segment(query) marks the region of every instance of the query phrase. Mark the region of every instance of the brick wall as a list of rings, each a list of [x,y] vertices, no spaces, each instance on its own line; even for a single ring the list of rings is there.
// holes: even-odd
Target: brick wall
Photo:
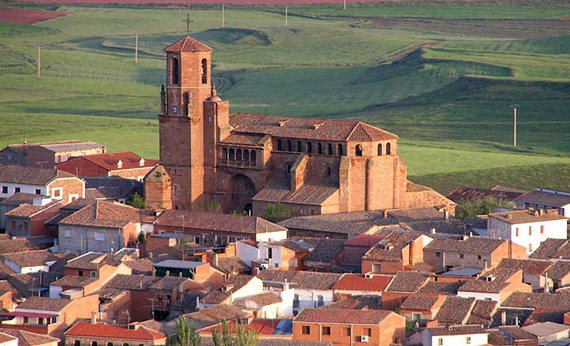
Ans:
[[[53,190],[58,188],[62,189],[61,197],[61,201],[65,203],[70,202],[70,197],[79,198],[83,198],[85,195],[85,182],[78,178],[59,178],[48,184],[49,194],[52,198],[57,199],[53,195]]]

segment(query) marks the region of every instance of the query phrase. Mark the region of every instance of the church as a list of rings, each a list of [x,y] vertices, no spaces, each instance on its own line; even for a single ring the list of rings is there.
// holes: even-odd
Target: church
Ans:
[[[230,104],[218,96],[211,78],[211,62],[212,48],[188,36],[165,48],[167,84],[161,88],[161,109],[159,117],[160,164],[145,177],[145,199],[151,208],[199,210],[209,205],[219,205],[225,212],[246,210],[257,216],[263,216],[267,206],[280,202],[289,207],[293,216],[436,206],[447,207],[452,211],[453,202],[431,189],[408,181],[406,165],[398,153],[398,136],[360,121],[292,117],[243,113],[230,113]]]

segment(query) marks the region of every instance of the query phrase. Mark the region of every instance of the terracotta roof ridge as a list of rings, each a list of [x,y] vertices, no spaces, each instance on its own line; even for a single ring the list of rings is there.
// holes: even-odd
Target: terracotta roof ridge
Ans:
[[[353,127],[349,133],[346,138],[347,141],[359,127],[364,130],[366,134],[367,134],[369,138],[368,137],[369,141],[371,138],[368,132],[366,132],[362,126],[360,121],[357,121],[354,125]]]

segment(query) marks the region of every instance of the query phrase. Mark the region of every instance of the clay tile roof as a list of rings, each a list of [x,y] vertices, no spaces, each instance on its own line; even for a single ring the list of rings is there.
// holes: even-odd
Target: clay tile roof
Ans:
[[[360,234],[355,237],[348,240],[344,243],[345,247],[347,246],[351,246],[360,247],[370,248],[376,245],[379,241],[383,239],[383,237],[378,235],[362,234]]]
[[[128,169],[148,167],[153,167],[158,164],[158,160],[148,159],[144,159],[135,153],[128,151],[109,153],[80,156],[70,158],[69,160],[58,165],[62,169],[67,169],[63,167],[69,166],[72,161],[79,161],[78,175],[87,175],[82,173],[81,162],[89,162],[101,167],[106,170],[111,171],[124,169]],[[117,167],[120,160],[122,164],[121,168]],[[73,167],[74,171],[75,167]]]
[[[438,297],[418,296],[410,296],[401,304],[400,308],[401,310],[420,311],[430,311],[431,309],[438,299]]]
[[[495,346],[512,345],[511,341],[507,340],[506,335],[497,330],[487,330],[489,334],[488,337],[488,344]]]
[[[308,184],[306,183],[294,192],[284,187],[274,187],[268,186],[259,191],[253,198],[254,201],[279,202],[278,201],[291,203],[311,205],[320,205],[329,199],[329,198],[339,191],[337,187]]]
[[[346,221],[340,221],[334,219],[330,220],[325,217],[319,217],[317,218],[309,216],[303,216],[301,217],[294,217],[280,222],[279,225],[280,225],[289,229],[300,229],[314,231],[320,231],[329,233],[350,234],[360,235],[368,231],[375,226],[369,223],[361,223]]]
[[[293,322],[340,323],[377,325],[388,316],[395,312],[384,310],[356,310],[334,309],[304,309],[294,318]]]
[[[17,206],[25,203],[32,204],[34,199],[34,198],[38,197],[38,195],[20,192],[18,192],[11,196],[1,201],[0,200],[0,205],[4,205]]]
[[[193,313],[182,315],[198,330],[200,330],[207,327],[219,324],[220,320],[233,320],[247,316],[247,314],[238,307],[225,304],[220,304],[205,308]],[[169,324],[176,326],[176,321],[172,322],[169,322]]]
[[[164,49],[165,52],[212,52],[213,50],[212,48],[200,42],[189,36],[187,36],[169,46]]]
[[[430,278],[425,274],[417,272],[398,272],[384,291],[395,292],[417,292]]]
[[[40,213],[49,209],[61,207],[60,206],[64,203],[60,202],[54,202],[41,206],[24,203],[19,206],[5,214],[7,216],[21,218],[28,218]]]
[[[239,134],[238,134],[232,134],[220,142],[224,144],[234,144],[242,146],[243,145],[253,146],[257,146],[264,136],[264,135]]]
[[[296,271],[267,270],[263,270],[256,276],[266,284],[271,284],[284,283],[286,279],[292,288],[324,290],[331,290],[335,284],[342,278],[343,274],[314,272]]]
[[[477,201],[489,196],[493,197],[500,201],[510,201],[524,193],[520,192],[510,192],[495,190],[488,189],[474,188],[463,187],[461,188],[456,188],[446,195],[447,198],[457,203],[468,201]]]
[[[390,233],[386,236],[371,249],[364,254],[363,259],[376,260],[398,261],[402,260],[402,249],[423,234],[412,232],[401,232],[395,231]]]
[[[548,275],[549,278],[555,280],[561,280],[565,277],[570,274],[570,262],[566,261],[558,261],[553,265],[546,271]]]
[[[494,314],[499,304],[495,301],[489,300],[477,300],[469,318],[467,322],[469,324],[476,324],[488,326],[492,323]]]
[[[19,305],[15,310],[43,310],[59,312],[72,302],[72,300],[64,299],[56,299],[44,297],[31,296]]]
[[[93,324],[86,322],[79,322],[64,333],[67,336],[79,336],[97,338],[111,338],[135,340],[161,340],[167,338],[164,334],[147,328],[143,326],[135,329],[132,329],[119,326],[100,323]]]
[[[541,222],[561,220],[567,220],[567,218],[563,216],[546,213],[541,214],[535,214],[535,211],[524,210],[522,211],[518,211],[495,213],[489,214],[489,217],[511,224],[521,224],[526,223]]]
[[[551,206],[556,207],[561,207],[565,205],[570,204],[570,192],[556,193],[544,191],[535,190],[521,195],[513,199],[518,202],[525,202],[534,204]]]
[[[105,288],[109,288],[131,290],[147,290],[150,286],[162,278],[158,277],[146,276],[128,275],[118,274],[105,285]]]
[[[0,328],[0,332],[6,334],[10,335],[18,339],[18,346],[42,346],[48,344],[53,344],[59,342],[60,340],[56,338],[46,335],[34,333],[22,330],[10,329],[4,328]]]
[[[525,275],[543,275],[545,271],[552,266],[552,262],[533,260],[511,259],[504,258],[506,259],[502,259],[498,266],[500,268],[514,268],[521,269]]]
[[[322,263],[330,263],[337,258],[342,251],[344,247],[344,240],[340,239],[325,238],[317,240],[316,245],[310,253],[302,259],[306,262],[310,261]]]
[[[141,258],[139,259],[131,260],[123,262],[126,266],[132,269],[132,274],[135,275],[152,275],[152,273],[156,271],[155,270],[152,261],[151,261],[147,258]]]
[[[375,295],[354,295],[338,301],[331,304],[320,307],[320,309],[344,309],[367,310],[381,310],[382,306],[381,301],[381,296]]]
[[[470,237],[466,240],[463,240],[444,238],[435,239],[425,246],[424,250],[432,251],[451,252],[457,252],[475,254],[490,254],[506,241],[501,239],[477,237]]]
[[[455,325],[453,326],[445,326],[431,327],[427,327],[432,336],[460,335],[481,334],[485,334],[488,332],[484,328],[479,325]]]
[[[245,302],[246,300],[250,300],[256,303],[261,306],[266,306],[282,302],[282,299],[275,294],[271,292],[267,292],[251,296],[249,296],[236,302],[236,305],[241,306],[245,306]]]
[[[459,291],[466,292],[498,293],[510,285],[507,280],[521,270],[521,269],[514,267],[506,267],[497,267],[481,276],[476,280],[470,280],[464,283],[459,289]]]
[[[459,289],[463,283],[461,282],[429,282],[418,290],[418,293],[428,293],[432,294],[434,293],[444,295],[456,295]]]
[[[14,253],[28,251],[37,249],[38,248],[27,239],[0,239],[0,254]]]
[[[564,294],[527,293],[521,292],[513,292],[506,300],[502,302],[501,307],[506,308],[533,309],[534,322],[544,322],[549,321],[561,323],[566,312],[570,311],[570,295]]]
[[[216,289],[207,294],[201,301],[205,304],[221,304],[227,299],[236,291],[240,289],[249,283],[249,282],[256,277],[249,275],[237,275],[230,278]],[[222,288],[226,287],[226,289]]]
[[[99,281],[95,278],[92,278],[88,277],[71,275],[67,275],[62,278],[51,283],[50,285],[70,287],[84,287],[88,285],[97,281]]]
[[[151,290],[152,289],[163,290],[170,290],[174,289],[190,280],[191,279],[189,279],[185,277],[178,277],[168,276],[166,277],[162,277],[156,282],[150,285]]]
[[[235,256],[229,256],[223,257],[218,259],[218,264],[215,268],[225,273],[231,274],[234,273],[238,274],[241,273],[251,273],[251,268],[242,261]]]
[[[15,166],[8,166],[0,165],[0,182],[9,183],[35,185],[40,185],[44,186],[57,178],[70,177],[74,177],[72,174],[54,169],[50,169]]]
[[[4,260],[8,260],[16,264],[21,267],[39,266],[43,266],[47,262],[51,261],[55,261],[59,258],[47,250],[37,250],[33,251],[22,252],[12,253],[7,253],[3,255]]]
[[[568,245],[568,241],[564,239],[547,238],[528,258],[535,259],[547,260],[548,259],[557,258],[556,254],[560,250]]]
[[[392,275],[368,275],[368,276],[360,274],[346,274],[337,282],[333,285],[333,290],[346,290],[363,291],[382,292],[386,287],[389,283],[393,277]]]
[[[508,337],[514,341],[531,340],[536,340],[539,338],[538,337],[526,331],[518,326],[500,326],[499,331],[503,333],[508,335]]]
[[[444,213],[433,207],[425,207],[423,208],[418,208],[400,209],[392,210],[388,211],[388,216],[395,219],[399,222],[415,222],[440,220],[444,220]]]
[[[222,231],[227,231],[237,233],[250,233],[252,234],[287,230],[285,228],[258,217],[200,212],[181,210],[166,210],[160,215],[155,223],[155,226],[166,226],[181,227],[183,226],[194,229]]]
[[[448,296],[440,308],[434,319],[438,320],[438,322],[446,324],[448,323],[453,324],[463,324],[466,318],[473,307],[475,302],[475,298],[466,298],[454,296]]]
[[[139,210],[130,206],[118,203],[103,201],[96,201],[94,204],[90,204],[60,221],[60,224],[109,228],[122,228],[131,222],[137,223],[140,222],[140,215]]]
[[[397,136],[388,132],[357,121],[347,120],[328,120],[317,118],[291,117],[244,113],[235,113],[230,115],[230,124],[233,128],[235,132],[241,132],[261,134],[266,134],[276,137],[296,139],[305,139],[329,141],[377,141],[397,139]]]

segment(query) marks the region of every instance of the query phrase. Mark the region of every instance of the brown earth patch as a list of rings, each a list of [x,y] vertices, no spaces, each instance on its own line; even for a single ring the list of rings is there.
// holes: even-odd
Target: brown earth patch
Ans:
[[[68,13],[62,12],[51,12],[36,10],[26,10],[16,9],[0,8],[0,21],[10,22],[18,24],[33,24],[39,22],[44,21],[55,18],[64,16]]]

